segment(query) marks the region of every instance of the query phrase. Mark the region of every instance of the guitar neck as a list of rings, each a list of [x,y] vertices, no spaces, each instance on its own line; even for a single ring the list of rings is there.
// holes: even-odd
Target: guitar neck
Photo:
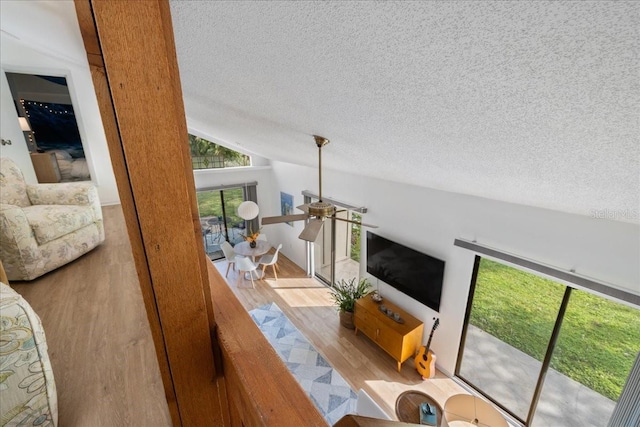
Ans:
[[[431,343],[434,331],[433,329],[430,334],[429,338],[425,347],[426,347],[426,351],[428,352],[430,348],[430,343]]]
[[[439,324],[439,319],[435,319],[435,321],[429,336],[429,338],[425,347],[426,348],[426,352],[428,352],[430,348],[430,344],[435,331]]]

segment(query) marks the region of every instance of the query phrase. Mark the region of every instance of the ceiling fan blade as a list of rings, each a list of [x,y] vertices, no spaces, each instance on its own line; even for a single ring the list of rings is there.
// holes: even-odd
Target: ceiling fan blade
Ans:
[[[378,228],[378,226],[369,224],[363,223],[359,221],[352,220],[336,217],[334,218],[337,220],[352,223],[367,227],[372,228]]]
[[[306,213],[308,213],[309,209],[309,204],[302,204],[304,205],[297,206],[297,209],[304,211]]]
[[[309,214],[304,213],[302,214],[296,214],[280,216],[270,217],[263,217],[261,223],[265,225],[277,223],[288,222],[307,219]]]
[[[322,219],[315,219],[310,221],[299,236],[300,239],[305,240],[310,242],[314,242],[316,240],[319,233],[322,227],[323,223]]]

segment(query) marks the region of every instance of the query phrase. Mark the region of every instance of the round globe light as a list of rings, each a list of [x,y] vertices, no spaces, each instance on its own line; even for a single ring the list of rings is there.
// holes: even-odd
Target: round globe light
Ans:
[[[246,201],[241,203],[238,207],[237,212],[238,216],[245,220],[249,220],[253,219],[257,217],[259,213],[259,209],[258,205],[254,202],[250,201]]]

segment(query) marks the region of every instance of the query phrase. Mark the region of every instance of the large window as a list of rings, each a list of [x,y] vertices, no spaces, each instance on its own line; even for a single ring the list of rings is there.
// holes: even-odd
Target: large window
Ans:
[[[640,310],[601,297],[486,258],[476,257],[476,261],[460,353],[456,370],[458,376],[526,425],[533,426],[566,425],[603,426],[607,424],[640,348]]]
[[[193,169],[206,169],[245,166],[251,166],[251,161],[250,157],[202,138],[189,134],[189,143]]]
[[[256,190],[256,183],[228,185],[202,189],[197,189],[197,198],[204,245],[207,254],[213,261],[224,257],[220,246],[223,241],[227,241],[233,245],[243,240],[243,235],[248,226],[258,229],[258,220],[246,221],[239,217],[236,212],[239,204],[246,200],[257,201]],[[193,170],[246,166],[252,165],[250,157],[202,138],[189,134],[188,136]]]

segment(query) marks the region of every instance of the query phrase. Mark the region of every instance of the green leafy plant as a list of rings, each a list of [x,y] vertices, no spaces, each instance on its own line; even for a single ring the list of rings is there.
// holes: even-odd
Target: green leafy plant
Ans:
[[[371,287],[371,285],[368,280],[364,278],[357,281],[356,277],[348,280],[341,279],[330,289],[332,298],[340,311],[349,312],[354,312],[354,305],[356,300],[366,295]]]

